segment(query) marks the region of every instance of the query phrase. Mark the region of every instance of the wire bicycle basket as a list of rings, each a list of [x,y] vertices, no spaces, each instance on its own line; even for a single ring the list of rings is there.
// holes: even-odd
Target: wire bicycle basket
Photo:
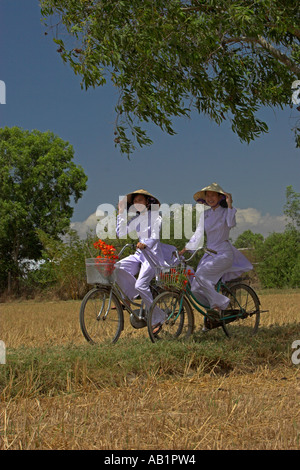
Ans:
[[[156,275],[155,277],[157,285],[166,288],[172,288],[181,289],[185,287],[189,279],[189,275],[191,275],[190,270],[186,270],[186,267],[183,265],[176,265],[168,267],[156,267]]]
[[[118,259],[111,259],[99,257],[97,258],[89,258],[85,259],[87,284],[100,284],[109,285],[113,283],[116,275],[115,270],[115,264]]]

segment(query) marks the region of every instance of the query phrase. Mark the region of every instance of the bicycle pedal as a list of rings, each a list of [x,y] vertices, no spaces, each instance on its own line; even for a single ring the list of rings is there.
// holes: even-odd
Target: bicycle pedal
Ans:
[[[221,316],[221,312],[218,311],[213,309],[208,309],[207,312],[209,318],[213,320],[220,320]]]

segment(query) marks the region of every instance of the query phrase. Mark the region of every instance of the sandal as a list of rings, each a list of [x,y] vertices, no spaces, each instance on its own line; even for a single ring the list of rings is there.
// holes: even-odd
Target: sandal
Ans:
[[[161,330],[162,328],[162,323],[160,322],[152,326],[152,332],[155,337]]]

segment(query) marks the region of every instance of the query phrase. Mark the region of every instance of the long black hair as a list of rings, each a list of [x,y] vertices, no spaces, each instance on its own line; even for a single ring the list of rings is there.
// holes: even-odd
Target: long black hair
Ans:
[[[220,206],[224,208],[228,208],[228,205],[226,201],[226,197],[224,194],[223,197],[219,204]]]

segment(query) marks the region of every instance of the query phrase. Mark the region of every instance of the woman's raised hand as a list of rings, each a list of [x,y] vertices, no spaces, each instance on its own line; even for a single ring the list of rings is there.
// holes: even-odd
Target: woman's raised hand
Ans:
[[[136,246],[137,249],[141,249],[142,250],[146,248],[147,246],[147,245],[140,242],[138,242]]]
[[[122,213],[126,207],[127,202],[127,198],[126,196],[120,201],[119,202],[118,207],[119,213]]]
[[[229,208],[232,208],[232,204],[233,200],[232,199],[232,195],[229,193],[225,193],[226,199],[227,204]]]

